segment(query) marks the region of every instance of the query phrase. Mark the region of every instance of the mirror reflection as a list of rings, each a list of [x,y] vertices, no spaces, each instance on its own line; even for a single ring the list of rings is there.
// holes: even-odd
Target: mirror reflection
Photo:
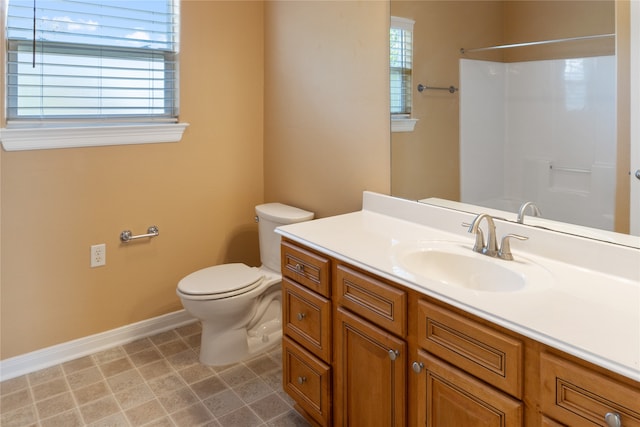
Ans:
[[[392,120],[391,189],[394,196],[440,203],[465,209],[481,206],[514,213],[513,220],[522,204],[530,200],[535,206],[526,209],[527,223],[534,223],[533,215],[538,214],[544,219],[598,229],[628,233],[628,189],[617,186],[621,167],[628,172],[628,164],[616,166],[616,156],[621,144],[630,144],[619,140],[616,130],[617,120],[615,35],[616,13],[614,1],[413,1],[391,0],[391,16],[413,21],[411,82],[407,95],[400,98],[411,105],[403,116],[392,114],[392,119],[412,118],[415,126],[404,126],[403,120]],[[456,92],[436,88],[460,88]],[[392,81],[392,107],[394,98]]]

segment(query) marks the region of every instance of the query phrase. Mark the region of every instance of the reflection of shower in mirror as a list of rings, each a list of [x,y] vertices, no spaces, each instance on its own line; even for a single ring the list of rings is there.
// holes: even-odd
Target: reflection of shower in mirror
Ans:
[[[615,199],[616,125],[616,56],[595,57],[506,63],[460,59],[460,157],[461,201],[514,212],[523,201],[534,201],[546,218],[613,231],[613,216]]]

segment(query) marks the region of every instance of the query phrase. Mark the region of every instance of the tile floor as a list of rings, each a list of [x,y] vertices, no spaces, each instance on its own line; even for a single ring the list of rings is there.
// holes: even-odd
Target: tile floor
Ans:
[[[37,426],[41,427],[60,426],[68,427],[79,426],[176,426],[181,427],[204,426],[241,427],[264,426],[306,426],[310,425],[292,408],[293,401],[281,390],[281,350],[279,346],[269,352],[244,362],[220,368],[212,368],[199,364],[198,357],[201,330],[198,322],[6,381],[0,383],[0,427]]]

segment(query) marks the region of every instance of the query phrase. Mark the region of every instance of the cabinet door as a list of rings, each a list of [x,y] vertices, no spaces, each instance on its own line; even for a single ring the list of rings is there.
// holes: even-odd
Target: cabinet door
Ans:
[[[378,327],[339,307],[336,317],[335,373],[335,408],[334,417],[336,426],[363,427],[406,427],[406,343]]]
[[[417,405],[418,425],[432,427],[521,427],[523,422],[523,410],[522,403],[498,391],[458,369],[419,349],[417,364],[422,364],[415,401]]]

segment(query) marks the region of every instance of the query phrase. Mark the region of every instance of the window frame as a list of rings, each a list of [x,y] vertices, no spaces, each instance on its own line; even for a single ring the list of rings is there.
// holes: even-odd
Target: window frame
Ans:
[[[5,151],[12,151],[120,145],[177,142],[181,140],[184,132],[189,124],[179,122],[178,111],[179,73],[178,48],[174,51],[166,51],[164,55],[171,55],[170,59],[176,62],[173,72],[177,75],[173,81],[174,87],[165,90],[175,90],[175,115],[171,113],[162,115],[106,117],[100,116],[79,116],[54,120],[22,118],[17,120],[8,119],[8,109],[11,103],[8,88],[9,78],[5,71],[2,83],[5,90],[2,113],[2,122],[4,127],[0,129],[0,142]],[[7,40],[7,29],[3,22],[0,38],[4,46],[23,44],[32,41]],[[6,69],[9,65],[10,49],[3,50],[2,66]],[[8,8],[8,2],[3,2],[1,13],[6,15]],[[65,43],[71,52],[75,43]],[[60,44],[60,42],[49,42],[39,41],[38,43]],[[161,49],[154,52],[161,55]],[[126,49],[115,48],[124,52]],[[179,8],[176,13],[180,17]]]
[[[391,132],[409,132],[413,131],[418,120],[412,117],[412,97],[409,106],[409,112],[393,113],[390,110],[391,126]],[[408,86],[410,91],[412,90],[413,80],[413,40],[414,42],[413,31],[415,21],[411,19],[401,17],[391,16],[390,19],[390,29],[397,29],[411,33],[412,66],[410,69]],[[389,84],[391,88],[391,70],[398,67],[393,67],[391,64],[391,59],[390,57],[389,68]],[[403,72],[404,68],[401,68],[400,74],[407,74]],[[391,39],[390,41],[390,49],[391,47]]]

